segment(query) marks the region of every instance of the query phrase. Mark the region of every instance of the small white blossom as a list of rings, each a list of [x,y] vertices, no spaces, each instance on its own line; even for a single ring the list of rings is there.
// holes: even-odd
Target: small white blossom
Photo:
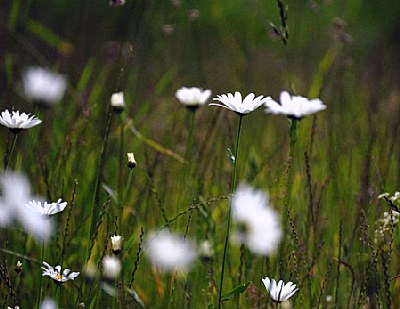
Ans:
[[[235,92],[235,96],[231,93],[219,95],[213,99],[219,101],[223,104],[212,103],[208,105],[213,106],[218,106],[226,108],[231,110],[235,112],[240,115],[244,115],[249,113],[271,100],[271,98],[262,96],[255,97],[254,93],[248,94],[242,101],[242,96],[240,92]]]
[[[112,94],[111,99],[111,106],[114,107],[123,109],[125,105],[124,96],[123,91]]]
[[[266,278],[262,280],[266,288],[270,295],[271,299],[275,302],[279,303],[285,301],[286,301],[295,294],[298,290],[299,289],[295,287],[297,286],[291,282],[288,282],[286,285],[281,279],[278,283],[273,279],[271,280],[270,278],[266,277]]]
[[[122,244],[124,238],[121,236],[117,235],[115,236],[111,236],[112,250],[115,255],[119,255],[123,249]]]
[[[176,91],[175,95],[182,105],[189,107],[195,108],[199,106],[204,105],[211,95],[211,90],[204,90],[200,88],[194,87],[182,87]]]
[[[108,278],[116,278],[119,274],[121,270],[121,263],[119,259],[117,257],[113,256],[105,256],[102,262],[103,271],[103,275]]]
[[[286,91],[282,91],[280,95],[280,104],[273,100],[269,100],[269,101],[265,103],[266,111],[267,113],[278,114],[283,114],[293,118],[300,119],[306,115],[313,114],[325,109],[326,107],[320,99],[316,98],[311,100],[307,98],[299,96],[292,96]]]
[[[7,108],[6,110],[1,113],[0,120],[0,124],[7,127],[12,130],[13,130],[17,133],[19,130],[23,129],[27,129],[35,126],[41,123],[42,121],[36,117],[36,116],[24,113],[19,114],[21,113],[18,111],[13,111],[10,113]]]
[[[47,267],[41,267],[43,271],[42,276],[48,276],[52,279],[58,284],[63,284],[69,280],[73,280],[81,273],[77,272],[72,272],[67,267],[61,274],[61,266],[59,265],[54,268],[48,264],[49,263],[43,261],[43,264]]]
[[[194,260],[196,257],[196,252],[191,242],[183,237],[173,234],[166,230],[163,230],[156,234],[151,234],[147,241],[147,255],[153,265],[165,271],[172,271],[176,269],[186,270]]]
[[[36,202],[35,200],[28,202],[30,203],[26,204],[39,213],[43,215],[52,215],[63,211],[67,205],[67,202],[62,202],[61,198],[56,201],[58,202],[50,203],[45,202],[44,201],[43,206],[41,201]]]
[[[236,230],[232,235],[232,240],[237,243],[245,243],[253,253],[264,255],[270,255],[276,250],[282,237],[282,232],[278,215],[269,205],[269,197],[267,193],[262,191],[253,189],[251,187],[242,184],[237,189],[232,199],[232,218],[234,223],[239,224],[244,224],[245,228],[245,231]]]
[[[132,168],[136,167],[137,163],[134,156],[134,153],[127,153],[128,162],[127,166],[132,169]]]
[[[47,104],[51,104],[56,102],[62,98],[65,92],[67,85],[66,79],[63,75],[52,73],[49,69],[40,67],[30,67],[24,72],[23,79],[23,84],[25,96],[29,99],[42,102]]]

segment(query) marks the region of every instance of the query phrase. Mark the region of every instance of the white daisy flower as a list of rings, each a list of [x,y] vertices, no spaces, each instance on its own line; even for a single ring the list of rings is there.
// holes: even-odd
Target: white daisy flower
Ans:
[[[27,179],[23,176],[17,173],[8,172],[0,175],[0,227],[12,226],[15,221],[21,224],[25,230],[39,240],[47,240],[51,235],[53,228],[53,221],[46,218],[31,208],[26,206],[27,201],[32,200],[30,185]]]
[[[316,113],[322,110],[326,109],[326,107],[320,99],[309,99],[304,97],[298,96],[292,96],[286,91],[282,91],[280,95],[280,104],[273,100],[269,100],[269,101],[265,103],[266,113],[278,114],[282,114],[286,115],[290,118],[301,119],[303,116]]]
[[[30,67],[24,72],[23,77],[23,84],[25,97],[32,100],[42,102],[48,104],[52,104],[60,100],[63,96],[65,92],[67,85],[66,79],[63,75],[52,73],[48,68],[38,67]]]
[[[132,168],[136,167],[137,163],[134,156],[134,153],[127,153],[127,157],[128,161],[127,166],[132,169]]]
[[[36,117],[36,116],[24,113],[19,114],[21,113],[18,111],[13,111],[10,113],[7,108],[6,110],[1,113],[0,120],[0,124],[7,127],[16,133],[17,133],[22,129],[27,129],[35,126],[41,123],[42,121]]]
[[[108,278],[116,278],[119,274],[122,268],[120,260],[117,257],[113,256],[105,256],[102,262],[103,275]]]
[[[122,244],[124,237],[117,235],[115,236],[111,236],[112,250],[115,255],[119,255],[122,251],[123,247],[122,248]]]
[[[209,106],[218,106],[226,108],[231,110],[241,115],[247,114],[253,111],[262,105],[268,102],[272,98],[261,96],[255,97],[254,93],[248,94],[242,101],[242,96],[240,92],[235,92],[235,96],[231,93],[219,95],[213,99],[219,101],[223,104],[210,103]]]
[[[57,309],[57,305],[55,301],[53,299],[49,298],[45,298],[41,304],[40,309]]]
[[[297,286],[291,282],[288,282],[286,285],[281,279],[278,283],[273,279],[271,280],[270,278],[266,277],[266,278],[262,280],[266,288],[270,295],[271,299],[275,302],[279,303],[285,301],[286,301],[295,294],[298,290],[299,289],[295,287]]]
[[[200,106],[204,105],[211,95],[211,90],[204,90],[200,88],[194,87],[181,87],[181,88],[177,90],[175,94],[176,98],[180,101],[181,104],[189,108],[196,108]]]
[[[48,264],[49,263],[43,261],[43,264],[47,267],[41,267],[43,271],[42,276],[48,276],[55,281],[55,283],[59,284],[60,285],[70,280],[73,280],[81,273],[77,272],[72,272],[67,267],[61,274],[61,266],[59,265],[54,268]]]
[[[232,199],[232,216],[233,222],[240,226],[240,224],[244,224],[244,230],[236,229],[232,234],[232,241],[241,244],[246,244],[250,250],[254,253],[262,255],[269,255],[275,252],[279,244],[282,237],[282,231],[280,225],[279,215],[270,207],[269,200],[269,195],[265,192],[257,190],[242,184],[237,189]]]
[[[112,94],[111,99],[110,98],[112,108],[117,112],[122,112],[125,106],[124,95],[122,91],[120,92],[119,92]]]
[[[165,271],[172,271],[176,269],[186,270],[194,260],[196,257],[196,251],[191,242],[178,235],[173,234],[166,230],[162,230],[161,232],[151,234],[148,239],[147,244],[147,255],[153,265]]]
[[[52,215],[63,211],[67,205],[67,202],[62,202],[62,201],[61,197],[56,201],[58,202],[50,203],[45,202],[44,201],[43,206],[41,201],[36,202],[35,200],[31,201],[26,205],[28,205],[33,209],[39,213],[43,215]]]

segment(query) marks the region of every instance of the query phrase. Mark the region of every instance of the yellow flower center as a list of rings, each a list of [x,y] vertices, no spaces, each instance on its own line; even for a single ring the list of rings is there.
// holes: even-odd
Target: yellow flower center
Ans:
[[[60,280],[64,277],[62,275],[58,274],[56,276],[57,280]]]

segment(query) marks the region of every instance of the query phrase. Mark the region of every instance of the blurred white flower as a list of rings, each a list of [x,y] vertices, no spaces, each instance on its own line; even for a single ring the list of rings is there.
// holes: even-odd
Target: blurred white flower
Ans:
[[[119,255],[122,251],[123,247],[122,248],[122,244],[124,237],[117,235],[115,236],[111,236],[112,250],[115,255]]]
[[[307,98],[299,96],[292,96],[286,91],[282,91],[280,95],[280,104],[273,100],[269,100],[269,101],[265,103],[266,113],[279,114],[283,114],[289,117],[297,119],[301,119],[303,116],[316,113],[322,110],[326,109],[326,107],[320,99],[316,98],[311,100]]]
[[[111,105],[115,111],[120,112],[124,109],[125,105],[124,96],[123,91],[112,94],[110,101],[111,101]]]
[[[299,289],[295,287],[297,286],[291,282],[288,282],[286,285],[281,279],[277,284],[274,279],[270,280],[270,278],[266,277],[266,278],[262,280],[266,288],[270,295],[271,299],[275,302],[279,303],[281,302],[286,301],[295,294],[298,290]]]
[[[226,108],[231,110],[241,115],[249,113],[253,111],[262,105],[267,103],[272,98],[260,96],[256,97],[254,93],[248,94],[242,101],[242,96],[240,92],[235,92],[235,96],[231,93],[219,95],[213,99],[219,101],[223,104],[212,103],[208,105],[213,106],[218,106]]]
[[[134,153],[127,153],[128,161],[128,162],[127,166],[132,169],[132,168],[136,167],[137,163],[134,156]]]
[[[202,105],[204,105],[211,95],[211,90],[204,90],[200,88],[194,87],[189,88],[187,87],[182,87],[176,91],[175,95],[182,105],[192,108],[196,108]]]
[[[24,113],[19,114],[21,113],[18,111],[13,111],[10,113],[7,108],[6,110],[2,112],[0,118],[0,122],[2,125],[7,127],[16,133],[20,131],[22,129],[27,129],[35,126],[41,123],[42,121],[36,117],[36,116]]]
[[[65,92],[67,85],[66,79],[63,75],[52,73],[48,68],[38,67],[30,67],[24,72],[23,77],[23,84],[25,96],[29,99],[42,102],[50,105],[51,104],[56,102],[62,98]]]
[[[41,267],[43,271],[42,276],[48,276],[55,281],[55,283],[59,284],[63,284],[69,280],[73,280],[81,273],[77,272],[72,272],[67,267],[61,274],[61,266],[59,265],[54,268],[48,264],[49,263],[43,261],[43,264],[47,267]]]
[[[19,306],[11,307],[8,306],[7,309],[20,309],[20,307]]]
[[[36,238],[42,240],[46,240],[51,236],[53,224],[52,220],[43,216],[30,207],[26,207],[27,202],[32,199],[29,181],[25,177],[17,173],[7,172],[0,175],[0,226],[5,227],[13,224],[14,221],[19,222],[25,230]]]
[[[119,259],[117,257],[113,256],[105,256],[102,262],[103,271],[103,275],[108,278],[116,278],[119,274],[121,270],[121,263]]]
[[[55,301],[49,298],[45,298],[42,303],[40,307],[40,309],[57,309],[57,305]]]
[[[166,230],[161,231],[150,235],[147,241],[147,255],[153,265],[165,271],[172,271],[176,269],[187,270],[196,257],[196,250],[190,241],[172,233]]]
[[[282,232],[278,215],[269,205],[269,197],[267,193],[242,184],[237,189],[232,199],[232,216],[233,222],[244,225],[245,229],[242,231],[238,229],[232,233],[232,240],[237,243],[245,243],[253,253],[264,255],[268,255],[274,252],[277,248],[282,237]]]
[[[56,201],[58,202],[50,203],[45,202],[44,201],[43,206],[41,201],[36,202],[35,200],[28,202],[30,203],[26,204],[39,213],[43,215],[52,215],[63,211],[67,205],[67,202],[62,202],[61,198]]]
[[[125,5],[125,0],[111,0],[109,3],[109,5],[113,7],[117,7]]]

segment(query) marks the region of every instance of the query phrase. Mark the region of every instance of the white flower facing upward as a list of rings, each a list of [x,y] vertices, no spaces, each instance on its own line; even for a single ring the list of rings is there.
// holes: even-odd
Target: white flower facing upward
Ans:
[[[190,265],[196,257],[196,251],[191,242],[178,235],[173,234],[163,229],[161,232],[151,234],[147,241],[147,255],[153,265],[165,271],[172,271],[176,269],[184,270],[188,269]]]
[[[102,262],[103,275],[107,278],[116,278],[119,274],[121,270],[121,263],[120,261],[117,257],[113,256],[105,256]]]
[[[270,255],[276,250],[282,237],[282,232],[279,217],[275,211],[270,207],[268,194],[260,190],[256,190],[242,183],[237,189],[232,199],[232,218],[234,223],[244,225],[244,231],[237,229],[232,233],[232,240],[237,243],[246,244],[250,250],[254,253],[262,255]]]
[[[7,172],[0,175],[0,227],[14,226],[14,222],[18,222],[25,230],[37,239],[42,240],[46,240],[51,236],[53,228],[53,221],[40,214],[30,207],[26,207],[27,202],[32,199],[29,181],[25,177],[17,173]]]
[[[41,267],[43,271],[42,276],[48,276],[52,279],[58,284],[61,285],[70,280],[73,280],[81,273],[77,272],[72,272],[67,267],[61,274],[61,266],[59,265],[54,268],[48,264],[49,263],[43,261],[43,264],[47,267]]]
[[[56,201],[58,202],[50,203],[45,202],[44,201],[43,206],[41,201],[36,202],[35,200],[28,202],[30,203],[26,204],[39,213],[43,215],[52,215],[63,211],[67,205],[67,202],[62,202],[62,201],[61,197]]]
[[[262,280],[273,301],[278,303],[286,301],[295,294],[298,290],[298,288],[296,288],[296,285],[289,281],[286,285],[281,279],[278,283],[273,279],[271,280],[270,278],[266,277],[266,278]]]
[[[24,113],[19,114],[21,113],[18,111],[13,111],[10,113],[7,108],[6,110],[2,112],[0,118],[0,122],[2,125],[7,127],[16,133],[20,131],[22,129],[27,129],[35,126],[41,123],[42,121],[36,117],[36,116]]]
[[[125,105],[124,96],[123,91],[112,94],[110,101],[111,101],[111,105],[115,111],[120,112],[124,109]]]
[[[242,101],[242,96],[240,92],[235,92],[235,96],[231,93],[219,95],[213,99],[219,101],[223,104],[212,103],[208,105],[213,106],[218,106],[226,108],[231,110],[235,112],[240,115],[244,115],[249,113],[271,100],[271,98],[262,96],[255,97],[254,93],[248,94]]]
[[[190,108],[196,108],[205,104],[208,99],[210,98],[211,94],[211,90],[204,90],[200,88],[194,87],[182,87],[176,91],[175,95],[182,105],[183,105]]]
[[[123,247],[122,248],[122,244],[124,237],[117,235],[113,236],[111,236],[111,238],[112,250],[115,255],[119,255],[122,251]]]
[[[311,100],[307,98],[299,96],[292,96],[286,91],[282,91],[280,95],[280,104],[274,100],[270,100],[265,103],[266,113],[278,114],[282,114],[286,115],[290,118],[300,119],[304,116],[316,113],[322,110],[326,109],[326,107],[320,99],[316,98]]]
[[[24,72],[23,77],[23,84],[25,97],[32,100],[41,102],[49,105],[54,103],[60,100],[63,96],[65,92],[67,85],[66,79],[63,75],[52,73],[49,69],[41,67],[30,67]]]

